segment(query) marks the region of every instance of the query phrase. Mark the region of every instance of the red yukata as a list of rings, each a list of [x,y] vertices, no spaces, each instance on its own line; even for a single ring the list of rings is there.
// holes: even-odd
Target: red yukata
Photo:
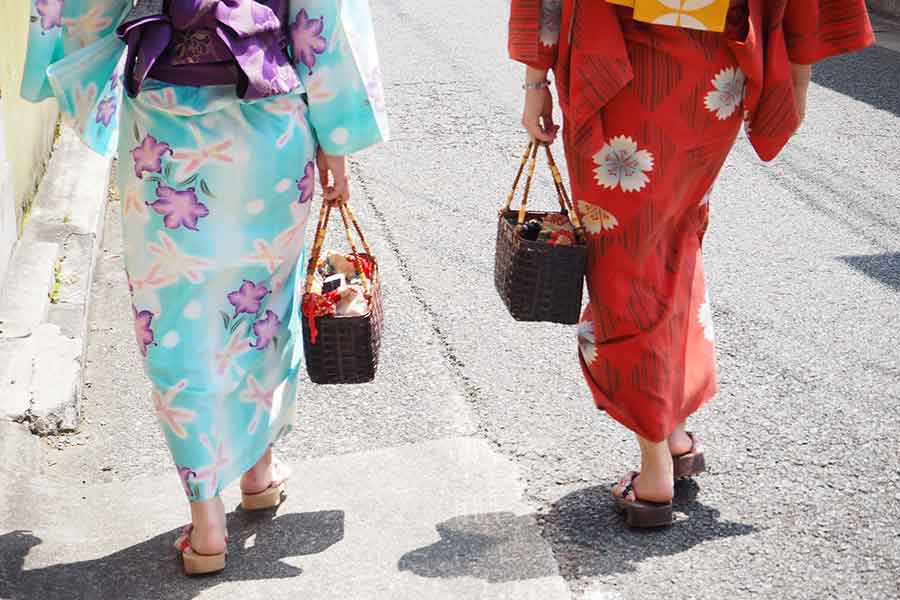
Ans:
[[[564,121],[563,135],[575,205],[590,237],[587,276],[590,300],[579,327],[579,352],[583,372],[599,408],[642,437],[658,443],[714,395],[717,385],[711,314],[703,270],[701,248],[708,221],[710,191],[744,122],[753,146],[763,160],[773,159],[799,126],[789,63],[811,64],[830,56],[861,49],[874,42],[864,0],[733,0],[725,34],[643,23],[632,20],[632,9],[597,0],[512,0],[509,43],[511,58],[540,69],[554,69]]]

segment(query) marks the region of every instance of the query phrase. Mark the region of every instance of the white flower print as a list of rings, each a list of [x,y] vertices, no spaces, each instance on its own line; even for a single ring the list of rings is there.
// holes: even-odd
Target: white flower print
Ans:
[[[654,156],[646,149],[638,150],[637,143],[631,138],[627,136],[617,136],[606,143],[593,159],[598,166],[594,171],[596,180],[604,188],[612,189],[619,187],[626,192],[639,191],[647,185],[649,178],[645,173],[654,170]]]
[[[579,213],[585,230],[593,234],[598,234],[615,229],[618,225],[618,220],[613,214],[600,207],[580,200],[578,204]]]
[[[724,120],[732,116],[737,110],[744,98],[746,78],[742,70],[736,67],[729,67],[718,73],[711,82],[715,89],[707,94],[704,102],[707,109],[715,114],[719,120]]]
[[[703,302],[698,311],[698,322],[702,325],[704,332],[704,336],[711,344],[715,339],[715,335],[712,314],[708,291]]]
[[[543,0],[541,10],[540,40],[543,45],[549,47],[556,45],[559,41],[562,12],[562,4],[561,0]]]
[[[594,321],[586,320],[580,322],[577,330],[579,346],[579,350],[582,357],[586,364],[590,365],[597,359],[596,344],[596,334],[594,328]]]

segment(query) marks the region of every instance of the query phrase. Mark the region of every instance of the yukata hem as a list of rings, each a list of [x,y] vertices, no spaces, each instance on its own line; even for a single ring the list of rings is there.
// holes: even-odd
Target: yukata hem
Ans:
[[[580,365],[585,379],[592,394],[596,406],[599,410],[603,411],[620,424],[643,438],[655,443],[666,441],[672,434],[677,426],[701,408],[714,397],[718,390],[716,375],[714,374],[708,378],[701,391],[695,394],[691,402],[687,404],[685,409],[669,428],[655,431],[638,431],[633,429],[634,419],[626,411],[620,410],[599,387],[593,378],[579,350],[578,355]]]
[[[204,498],[189,498],[189,502],[194,503],[209,500],[220,495],[229,486],[240,479],[244,473],[256,465],[265,453],[276,443],[283,437],[289,433],[293,426],[288,428],[282,427],[270,430],[275,432],[274,435],[270,434],[270,438],[265,446],[259,454],[248,455],[247,461],[240,461],[237,473],[223,479],[217,488],[214,495]]]
[[[242,454],[239,459],[232,462],[224,469],[217,474],[217,485],[215,490],[209,490],[205,484],[200,487],[205,493],[186,496],[190,503],[203,502],[216,498],[258,462],[266,452],[277,442],[293,430],[293,423],[296,417],[297,388],[299,381],[299,365],[289,368],[285,377],[279,379],[278,387],[284,387],[286,392],[292,397],[293,408],[289,409],[290,415],[279,414],[275,420],[276,426],[268,425],[267,443],[257,452],[247,452]],[[185,465],[178,465],[174,453],[170,451],[177,468]],[[285,424],[283,416],[289,416],[290,420]]]

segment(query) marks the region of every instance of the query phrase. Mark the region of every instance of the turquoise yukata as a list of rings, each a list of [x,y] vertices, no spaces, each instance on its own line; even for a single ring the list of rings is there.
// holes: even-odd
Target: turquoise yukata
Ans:
[[[291,429],[295,415],[297,379],[302,356],[301,303],[305,230],[315,189],[315,154],[319,144],[329,154],[346,155],[387,139],[387,123],[371,18],[367,0],[287,0],[287,38],[300,84],[289,92],[251,100],[239,97],[235,85],[181,86],[148,78],[134,98],[123,93],[124,46],[115,31],[132,6],[131,0],[35,0],[33,6],[23,97],[35,101],[54,96],[84,142],[101,154],[117,152],[126,267],[133,304],[134,334],[152,385],[152,402],[190,501],[210,500],[259,460],[272,442]]]

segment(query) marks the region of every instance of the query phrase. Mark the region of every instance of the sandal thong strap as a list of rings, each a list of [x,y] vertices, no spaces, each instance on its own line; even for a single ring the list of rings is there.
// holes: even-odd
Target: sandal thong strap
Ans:
[[[192,551],[192,547],[190,537],[193,530],[193,524],[189,523],[183,527],[179,536],[173,544],[176,549],[183,553],[186,553]],[[229,543],[229,536],[226,534],[225,539],[226,544]]]
[[[619,498],[626,500],[633,501],[638,500],[634,491],[634,483],[640,473],[636,471],[632,471],[624,476],[620,482],[620,485],[624,485],[621,494]]]

